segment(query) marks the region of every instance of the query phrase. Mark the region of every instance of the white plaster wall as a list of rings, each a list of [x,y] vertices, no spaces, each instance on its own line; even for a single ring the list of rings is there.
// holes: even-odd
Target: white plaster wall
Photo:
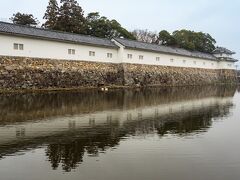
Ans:
[[[152,52],[136,50],[125,49],[122,45],[115,41],[116,45],[120,47],[119,49],[106,48],[67,43],[61,42],[28,38],[18,37],[6,35],[0,35],[0,55],[11,56],[31,57],[56,59],[73,60],[89,61],[98,62],[121,63],[121,62],[126,63],[140,64],[155,65],[167,66],[184,67],[203,68],[208,69],[235,69],[234,62],[225,62],[223,61],[219,62],[203,59],[172,55]],[[13,50],[13,44],[15,43],[24,44],[24,50]],[[75,49],[75,55],[68,55],[68,49]],[[94,51],[96,56],[89,56],[89,51]],[[108,59],[107,53],[112,53],[113,57]],[[132,59],[128,59],[127,54],[132,54]],[[160,57],[160,61],[156,61],[156,57]],[[143,56],[142,60],[139,59],[139,55]],[[173,59],[173,62],[170,60]]]
[[[34,39],[18,37],[2,35],[0,35],[0,55],[13,56],[29,57],[46,58],[56,59],[73,60],[81,60],[99,62],[103,62],[118,63],[118,50],[116,49],[107,48],[90,46],[74,44],[52,41]],[[13,50],[13,44],[15,43],[24,44],[24,51],[18,50]],[[75,49],[75,55],[68,55],[68,49]],[[89,51],[94,51],[96,56],[89,56]],[[107,58],[107,53],[113,53],[113,58]]]
[[[183,67],[201,68],[210,69],[234,69],[234,63],[230,62],[222,62],[220,63],[215,61],[204,59],[187,57],[174,55],[164,54],[152,52],[145,52],[138,50],[125,49],[122,62],[127,63],[139,64],[156,65],[166,66]],[[128,54],[132,54],[132,59],[128,59]],[[139,59],[139,55],[143,55],[144,56],[142,60]],[[160,61],[156,61],[156,57],[160,57]],[[173,61],[170,60],[173,59]],[[228,65],[231,64],[231,66]]]
[[[225,61],[220,61],[219,64],[219,69],[236,69],[235,64],[236,63]]]
[[[123,55],[124,57],[124,46],[123,46],[118,42],[116,40],[112,39],[113,42],[119,47],[118,51],[118,55],[117,56],[120,63],[121,63],[124,58]]]

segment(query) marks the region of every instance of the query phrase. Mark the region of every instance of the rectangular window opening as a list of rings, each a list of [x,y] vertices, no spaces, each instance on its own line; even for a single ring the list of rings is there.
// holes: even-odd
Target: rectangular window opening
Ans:
[[[142,60],[143,60],[144,56],[143,55],[139,55],[139,59]]]
[[[110,58],[114,57],[113,56],[113,54],[111,53],[107,53],[107,57]]]
[[[132,54],[128,54],[128,59],[132,59]]]
[[[13,45],[13,49],[16,50],[24,50],[24,45],[22,44],[14,43]]]
[[[93,51],[89,51],[89,56],[95,56],[95,52]]]
[[[75,55],[75,49],[72,49],[72,54]]]
[[[18,50],[18,44],[14,43],[14,50]]]
[[[75,49],[68,49],[68,54],[73,55],[75,55]]]
[[[24,45],[23,44],[19,44],[19,50],[23,50],[24,49]]]

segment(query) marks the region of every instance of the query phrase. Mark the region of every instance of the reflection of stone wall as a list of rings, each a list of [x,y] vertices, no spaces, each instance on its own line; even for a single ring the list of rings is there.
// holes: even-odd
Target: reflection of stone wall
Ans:
[[[61,88],[95,87],[102,84],[112,86],[114,85],[119,86],[126,85],[130,86],[139,85],[145,86],[152,85],[160,85],[164,86],[173,85],[198,85],[207,84],[228,83],[232,83],[236,82],[236,74],[234,70],[215,70],[205,69],[189,68],[171,67],[147,65],[121,64],[102,63],[78,61],[56,60],[32,58],[12,57],[0,57],[0,89],[38,89]]]
[[[141,91],[137,90],[118,90],[110,91],[106,93],[95,90],[91,90],[78,92],[77,91],[73,92],[69,91],[63,92],[39,93],[19,94],[0,94],[0,125],[5,124],[29,120],[36,120],[65,115],[71,115],[91,113],[102,111],[107,111],[115,109],[132,109],[149,106],[153,106],[177,102],[193,100],[210,97],[232,97],[236,91],[236,87],[230,86],[197,86],[195,87],[147,88]]]
[[[225,87],[215,86],[197,87],[152,88],[146,88],[142,91],[136,90],[119,90],[106,92],[99,92],[95,90],[79,92],[62,92],[19,94],[0,95],[0,128],[3,124],[2,138],[0,145],[0,159],[11,154],[18,152],[24,153],[27,149],[35,149],[43,144],[46,145],[46,155],[53,169],[61,168],[65,171],[70,171],[78,167],[84,159],[84,155],[96,156],[100,153],[104,153],[110,148],[117,149],[120,141],[126,137],[138,135],[144,137],[148,135],[155,134],[161,137],[167,134],[173,134],[180,137],[190,136],[194,134],[200,134],[207,131],[212,125],[212,121],[229,115],[230,109],[234,106],[230,97],[234,95],[236,88],[229,86]],[[96,116],[96,120],[100,120],[101,124],[96,122],[89,116],[89,123],[82,123],[85,117],[80,113],[85,113],[89,115],[95,111],[101,111],[105,116]],[[168,113],[158,113],[160,109],[170,105]],[[205,102],[204,99],[213,99],[212,103],[194,103],[194,101]],[[180,111],[175,111],[172,105],[177,103]],[[47,119],[51,116],[57,116],[59,120]],[[42,124],[39,117],[49,120]],[[185,101],[190,103],[191,109],[184,105]],[[114,110],[109,115],[106,110]],[[139,112],[138,107],[143,107]],[[160,108],[156,106],[163,104]],[[223,103],[218,101],[223,99]],[[36,122],[31,122],[34,120],[39,120]],[[124,116],[124,114],[133,116]],[[129,109],[133,109],[132,113]],[[78,116],[70,116],[78,114]],[[67,114],[67,118],[63,117]],[[124,121],[120,120],[124,117]],[[63,121],[64,123],[58,123]]]
[[[163,116],[155,116],[151,118],[145,118],[134,121],[129,120],[124,122],[122,125],[116,121],[109,121],[101,125],[94,125],[90,127],[82,127],[75,129],[70,128],[70,129],[54,135],[32,139],[27,138],[25,139],[21,139],[25,131],[24,129],[17,129],[18,141],[13,141],[12,143],[4,144],[4,146],[0,147],[0,159],[5,156],[19,151],[24,152],[25,149],[31,149],[43,144],[47,145],[45,153],[53,169],[61,168],[64,171],[68,172],[78,167],[84,160],[84,155],[97,156],[101,153],[105,153],[110,148],[116,149],[122,139],[131,135],[132,136],[144,137],[150,134],[157,134],[161,137],[167,134],[173,134],[179,137],[183,137],[190,136],[194,134],[200,134],[207,131],[212,125],[213,119],[220,117],[226,116],[229,114],[229,110],[233,107],[231,103],[230,104],[218,105],[207,107],[198,108],[189,112],[185,111],[176,113],[170,113]]]

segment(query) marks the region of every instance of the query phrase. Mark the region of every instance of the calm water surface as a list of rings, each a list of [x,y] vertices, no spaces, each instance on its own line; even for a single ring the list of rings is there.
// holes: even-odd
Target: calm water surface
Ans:
[[[121,180],[125,179],[138,180],[171,180],[175,179],[182,180],[240,180],[240,91],[235,87],[208,87],[155,88],[140,90],[117,90],[106,92],[91,91],[85,92],[60,92],[36,94],[0,95],[0,180],[6,180],[80,180]]]

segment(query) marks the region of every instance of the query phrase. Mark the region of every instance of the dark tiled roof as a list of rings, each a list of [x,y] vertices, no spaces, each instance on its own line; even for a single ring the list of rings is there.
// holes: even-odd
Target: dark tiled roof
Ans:
[[[232,62],[238,62],[238,60],[233,58],[220,58],[220,60],[222,60]]]
[[[40,28],[28,27],[30,26],[17,25],[9,23],[4,22],[0,22],[0,33],[17,35],[18,36],[25,36],[37,38],[42,39],[46,39],[60,41],[64,41],[73,43],[91,45],[102,46],[112,48],[118,48],[111,40],[107,39],[94,37],[85,35],[81,35],[77,34],[63,32],[48,30]]]
[[[189,51],[181,48],[177,48],[166,46],[153,44],[136,41],[119,38],[115,38],[115,40],[127,48],[134,49],[145,50],[157,52],[161,52],[163,53],[179,55],[184,56],[201,58],[213,60],[217,60],[217,58],[211,54],[199,52],[197,51]]]
[[[230,54],[231,55],[236,53],[234,52],[233,52],[227,49],[228,48],[221,47],[217,47],[213,52],[213,54],[218,54],[223,53]]]

